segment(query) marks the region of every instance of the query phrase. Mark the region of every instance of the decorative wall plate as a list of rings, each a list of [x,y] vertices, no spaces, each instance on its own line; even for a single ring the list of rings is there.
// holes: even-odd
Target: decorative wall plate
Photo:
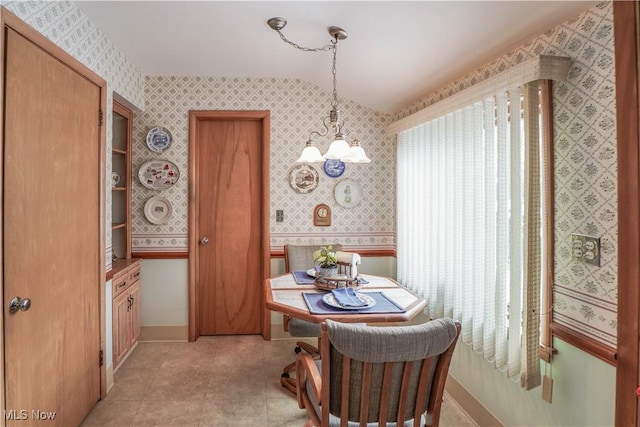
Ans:
[[[291,170],[290,177],[290,185],[297,193],[308,193],[312,191],[317,187],[319,180],[319,176],[317,170],[312,166],[308,164],[301,164],[296,166]]]
[[[145,163],[139,168],[138,176],[141,183],[147,188],[156,190],[168,188],[175,184],[178,180],[180,175],[178,167],[173,163],[167,160],[153,160]]]
[[[172,215],[172,206],[170,202],[165,197],[155,196],[148,199],[145,204],[144,209],[144,213],[147,220],[153,224],[163,224],[169,221]]]
[[[170,146],[172,142],[172,135],[166,128],[162,127],[153,127],[148,133],[146,138],[146,142],[149,149],[154,152],[158,153],[162,152]]]
[[[340,176],[344,173],[345,169],[345,163],[338,159],[326,159],[323,165],[324,171],[329,177],[336,178]]]
[[[355,181],[351,179],[344,179],[338,183],[335,187],[334,192],[334,196],[337,203],[341,206],[347,208],[351,208],[359,204],[362,195],[362,191],[360,185]]]

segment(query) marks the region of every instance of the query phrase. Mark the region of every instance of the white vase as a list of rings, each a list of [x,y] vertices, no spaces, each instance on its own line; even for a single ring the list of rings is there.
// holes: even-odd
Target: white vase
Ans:
[[[337,276],[338,272],[338,268],[336,267],[330,267],[326,268],[324,267],[320,267],[318,271],[318,276],[319,278],[328,277],[333,277]]]

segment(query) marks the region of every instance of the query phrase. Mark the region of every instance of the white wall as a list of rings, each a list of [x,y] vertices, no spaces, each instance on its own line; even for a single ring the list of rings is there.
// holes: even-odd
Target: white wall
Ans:
[[[554,380],[552,402],[548,403],[541,398],[541,387],[528,391],[521,389],[519,384],[507,379],[505,374],[494,369],[491,364],[485,361],[466,344],[459,342],[455,351],[449,373],[490,412],[505,426],[613,426],[615,417],[615,368],[556,338],[553,345],[559,352],[554,357],[551,373]]]
[[[188,326],[188,259],[151,260],[145,259],[142,263],[141,285],[142,295],[142,307],[141,322],[142,326]]]

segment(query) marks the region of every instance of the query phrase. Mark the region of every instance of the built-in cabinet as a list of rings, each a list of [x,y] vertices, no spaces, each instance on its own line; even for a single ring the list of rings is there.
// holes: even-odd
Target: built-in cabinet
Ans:
[[[131,164],[131,139],[133,112],[114,99],[113,104],[112,137],[112,178],[111,182],[112,202],[112,269],[110,273],[112,277],[112,324],[113,366],[115,371],[135,346],[140,335],[141,289],[140,285],[141,263],[140,259],[131,258],[131,187],[132,183]]]
[[[132,111],[114,100],[113,105],[112,136],[112,178],[111,182],[112,198],[112,253],[113,259],[127,259],[131,257],[131,186],[132,182],[131,173],[131,147]]]
[[[140,332],[141,298],[140,280],[141,266],[141,260],[137,259],[130,259],[123,268],[114,277],[112,282],[113,302],[113,323],[112,327],[113,335],[113,361],[114,371],[118,368],[121,363],[128,354],[136,345]]]

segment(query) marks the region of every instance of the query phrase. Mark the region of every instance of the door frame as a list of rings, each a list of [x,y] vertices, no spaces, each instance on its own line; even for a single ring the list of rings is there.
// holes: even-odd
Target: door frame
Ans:
[[[189,117],[189,255],[189,277],[188,281],[189,295],[189,341],[193,342],[199,337],[200,331],[198,320],[198,292],[197,281],[199,246],[198,241],[199,232],[198,227],[199,198],[198,177],[198,123],[202,121],[225,120],[258,120],[262,122],[262,167],[263,171],[262,190],[262,243],[262,275],[263,281],[270,277],[270,128],[270,110],[260,110],[233,111],[225,110],[189,110]],[[263,321],[262,328],[263,338],[269,326]],[[264,293],[261,291],[261,307],[264,307]],[[265,317],[261,315],[261,320]]]
[[[640,291],[639,287],[640,267],[640,138],[638,95],[638,72],[640,28],[638,1],[613,1],[613,10],[615,47],[616,87],[616,106],[618,186],[618,305],[615,425],[637,426],[639,421],[638,414],[638,399],[635,388],[640,384],[639,365],[639,337]]]
[[[74,71],[97,86],[100,93],[100,111],[105,114],[107,102],[107,85],[106,81],[50,40],[16,16],[4,7],[0,5],[0,82],[4,82],[4,72],[6,55],[5,44],[5,29],[10,28],[23,36]],[[96,147],[99,151],[99,173],[96,177],[99,182],[99,194],[97,194],[99,210],[98,227],[99,227],[98,270],[96,281],[100,289],[99,294],[98,311],[100,326],[100,347],[103,353],[106,349],[106,324],[105,263],[106,185],[106,128],[104,118],[99,128],[99,140]],[[104,399],[106,395],[106,362],[100,366],[100,398]],[[3,213],[0,217],[0,270],[4,271],[4,258]],[[6,409],[5,378],[1,375],[0,386],[0,412],[4,413]],[[4,332],[0,337],[0,367],[4,368],[5,360],[4,343]],[[0,153],[4,152],[4,120],[0,120]],[[4,117],[4,83],[0,87],[0,117]],[[0,158],[0,197],[3,193],[3,160]],[[4,288],[3,275],[0,273],[0,294],[4,295]],[[4,331],[4,313],[0,318],[0,330]],[[0,212],[4,212],[3,197],[0,198]],[[0,420],[0,426],[7,425],[4,415]]]

